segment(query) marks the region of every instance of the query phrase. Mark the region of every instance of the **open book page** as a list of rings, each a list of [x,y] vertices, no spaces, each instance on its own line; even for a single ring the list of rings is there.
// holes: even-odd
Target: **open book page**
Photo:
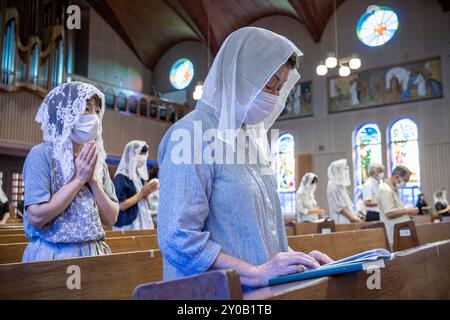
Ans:
[[[385,249],[380,248],[362,252],[352,256],[341,259],[325,265],[326,266],[340,265],[348,263],[363,262],[375,261],[380,259],[382,258],[386,260],[390,260],[393,258],[393,254],[389,251]]]

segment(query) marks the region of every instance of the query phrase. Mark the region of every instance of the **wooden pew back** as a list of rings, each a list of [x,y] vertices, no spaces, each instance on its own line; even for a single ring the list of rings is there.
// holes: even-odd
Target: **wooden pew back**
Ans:
[[[159,250],[150,250],[129,253],[125,253],[102,256],[88,257],[51,261],[27,263],[16,263],[0,265],[0,299],[130,299],[134,288],[138,285],[145,282],[158,281],[162,280],[162,259]],[[68,289],[67,283],[74,284],[70,278],[72,273],[70,266],[79,267],[80,275],[80,289]]]
[[[416,225],[417,234],[420,244],[424,244],[439,241],[450,239],[450,222],[444,222],[440,223],[434,223],[422,224]]]
[[[157,235],[150,235],[148,236],[115,237],[107,239],[106,238],[106,242],[110,247],[113,253],[119,253],[136,251],[145,250],[158,249]],[[22,243],[0,244],[0,264],[9,263],[21,262],[24,251],[29,242],[20,242]]]
[[[410,249],[403,252],[399,252],[394,260],[385,262],[385,268],[380,269],[380,289],[369,290],[367,286],[368,278],[374,273],[367,273],[363,271],[335,276],[295,282],[263,288],[244,294],[244,299],[293,299],[297,300],[312,299],[391,299],[450,299],[450,241],[443,241]]]
[[[154,283],[150,283],[141,285],[136,288],[133,293],[133,299],[140,300],[242,300],[243,297],[241,288],[239,275],[233,270],[217,270],[172,281],[162,281]]]
[[[243,295],[244,300],[283,299],[301,300],[310,299],[445,299],[450,299],[450,239],[396,253],[396,257],[391,261],[385,261],[385,268],[380,269],[380,288],[368,289],[369,278],[374,272],[361,271],[332,277],[325,277],[295,282],[257,289]],[[210,272],[177,280],[140,285],[134,292],[134,299],[241,299],[236,289],[240,286],[239,278],[234,272],[221,270]]]
[[[333,259],[340,259],[361,252],[372,249],[381,248],[389,249],[389,245],[387,241],[385,230],[382,228],[376,228],[372,229],[358,230],[353,231],[332,233],[330,234],[317,234],[288,237],[288,244],[293,250],[308,253],[313,250],[318,250],[323,252],[330,256]]]

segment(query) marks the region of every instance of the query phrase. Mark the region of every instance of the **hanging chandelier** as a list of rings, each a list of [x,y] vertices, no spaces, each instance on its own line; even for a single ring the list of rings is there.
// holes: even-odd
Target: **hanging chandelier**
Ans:
[[[350,76],[351,70],[355,70],[360,68],[362,63],[358,55],[354,54],[348,57],[338,58],[338,36],[337,23],[336,4],[336,0],[333,1],[334,7],[334,43],[335,45],[334,52],[329,52],[325,61],[320,61],[316,68],[316,74],[320,76],[325,76],[328,72],[329,69],[333,69],[339,66],[338,72],[340,77],[345,77]]]

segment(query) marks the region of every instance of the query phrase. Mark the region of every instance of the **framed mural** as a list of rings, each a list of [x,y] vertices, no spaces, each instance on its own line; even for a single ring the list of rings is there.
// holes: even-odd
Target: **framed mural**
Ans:
[[[327,79],[328,103],[328,109],[329,113],[348,111],[394,104],[439,98],[443,98],[443,93],[441,61],[440,57],[435,57],[418,61],[405,63],[396,65],[357,72],[353,72],[349,77],[332,77]]]
[[[286,101],[286,105],[276,121],[303,117],[313,116],[312,93],[312,81],[311,81],[300,83],[299,81],[294,87],[290,93]]]

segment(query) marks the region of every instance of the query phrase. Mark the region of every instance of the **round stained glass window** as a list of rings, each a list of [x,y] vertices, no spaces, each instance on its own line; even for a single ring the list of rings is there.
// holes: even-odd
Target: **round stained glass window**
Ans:
[[[360,41],[364,43],[365,45],[373,47],[380,46],[389,41],[395,34],[398,28],[399,23],[397,14],[391,9],[387,7],[377,6],[369,6],[366,13],[361,16],[357,26],[357,35]]]
[[[176,61],[171,68],[169,77],[171,85],[176,89],[180,90],[185,88],[189,85],[193,78],[194,74],[194,67],[191,61],[185,58],[183,58]]]

